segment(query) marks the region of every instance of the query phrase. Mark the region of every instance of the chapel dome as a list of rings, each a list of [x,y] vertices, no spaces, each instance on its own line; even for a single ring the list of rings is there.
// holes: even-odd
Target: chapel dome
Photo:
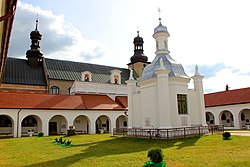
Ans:
[[[141,42],[143,43],[144,42],[142,36],[141,38],[138,34],[138,36],[134,38],[134,43]]]
[[[31,31],[30,36],[32,38],[36,38],[40,40],[41,40],[42,35],[40,33],[36,28],[35,30]]]
[[[154,33],[161,32],[168,32],[167,27],[162,25],[161,23],[154,29]]]
[[[156,78],[157,76],[155,72],[160,68],[160,59],[162,58],[164,66],[169,72],[169,77],[179,77],[188,78],[188,77],[184,70],[183,66],[174,60],[171,56],[167,54],[164,54],[160,53],[162,54],[157,54],[152,63],[146,66],[143,71],[142,76],[140,81],[142,81],[147,80],[152,78]]]

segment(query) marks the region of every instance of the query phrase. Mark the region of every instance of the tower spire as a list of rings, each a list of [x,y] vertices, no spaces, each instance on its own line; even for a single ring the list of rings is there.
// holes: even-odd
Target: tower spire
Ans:
[[[161,24],[161,10],[162,9],[158,8],[159,16],[159,24]]]
[[[40,50],[40,46],[39,44],[42,37],[42,36],[38,30],[37,27],[38,29],[38,17],[37,15],[36,24],[35,30],[31,31],[30,36],[31,42],[30,49],[26,51],[26,56],[28,59],[28,61],[29,65],[30,65],[35,68],[36,66],[37,68],[38,64],[40,64],[41,61],[42,63],[43,55],[42,57],[43,53]]]
[[[38,15],[37,13],[36,24],[35,30],[38,30]]]

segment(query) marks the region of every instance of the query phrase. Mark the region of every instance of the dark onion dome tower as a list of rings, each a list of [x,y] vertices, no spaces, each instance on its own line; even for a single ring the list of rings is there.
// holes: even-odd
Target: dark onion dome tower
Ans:
[[[148,63],[149,65],[148,58],[148,57],[144,55],[143,51],[143,42],[144,44],[143,38],[139,36],[139,31],[137,31],[137,37],[135,37],[133,42],[134,44],[134,54],[130,59],[131,62],[128,64],[129,68],[133,69],[135,73],[135,78],[141,77],[142,72],[144,68]]]
[[[31,43],[30,47],[32,47],[28,50],[27,50],[26,54],[26,58],[28,58],[28,61],[29,65],[30,65],[35,68],[36,67],[42,62],[43,58],[43,54],[40,50],[39,42],[40,42],[42,36],[38,30],[37,28],[38,26],[38,18],[36,21],[36,26],[35,30],[31,31],[30,35]]]

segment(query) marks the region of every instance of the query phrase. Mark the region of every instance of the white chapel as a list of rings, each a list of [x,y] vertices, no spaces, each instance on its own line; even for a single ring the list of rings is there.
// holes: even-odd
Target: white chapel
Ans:
[[[128,128],[155,128],[159,129],[180,127],[201,126],[206,126],[205,115],[205,110],[202,77],[198,72],[198,68],[196,65],[194,76],[190,77],[186,74],[182,65],[177,62],[170,56],[170,52],[168,49],[168,43],[169,33],[166,26],[162,25],[161,20],[159,18],[160,23],[154,30],[153,36],[156,43],[156,48],[155,57],[151,64],[148,64],[142,71],[142,76],[136,79],[132,76],[133,71],[131,68],[131,74],[129,80],[126,81],[128,90]],[[188,89],[188,85],[191,80],[193,81],[194,89]]]

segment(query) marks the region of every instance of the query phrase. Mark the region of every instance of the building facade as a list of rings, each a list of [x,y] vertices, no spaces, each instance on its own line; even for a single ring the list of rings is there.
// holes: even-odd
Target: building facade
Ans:
[[[201,126],[206,125],[205,118],[205,109],[203,91],[202,77],[198,72],[198,67],[196,67],[195,74],[192,78],[194,82],[194,90],[188,90],[188,84],[191,78],[187,76],[182,65],[178,63],[169,55],[168,44],[168,40],[169,34],[167,30],[167,27],[162,25],[160,19],[160,24],[154,30],[153,36],[156,42],[156,55],[152,63],[146,66],[142,72],[142,76],[139,80],[135,80],[132,75],[133,71],[132,69],[129,80],[127,81],[128,91],[128,121],[129,128],[155,128],[160,129],[180,127]]]
[[[206,121],[208,125],[222,125],[227,129],[250,129],[250,88],[240,88],[242,89],[229,90],[227,89],[224,91],[205,94],[206,114]]]

